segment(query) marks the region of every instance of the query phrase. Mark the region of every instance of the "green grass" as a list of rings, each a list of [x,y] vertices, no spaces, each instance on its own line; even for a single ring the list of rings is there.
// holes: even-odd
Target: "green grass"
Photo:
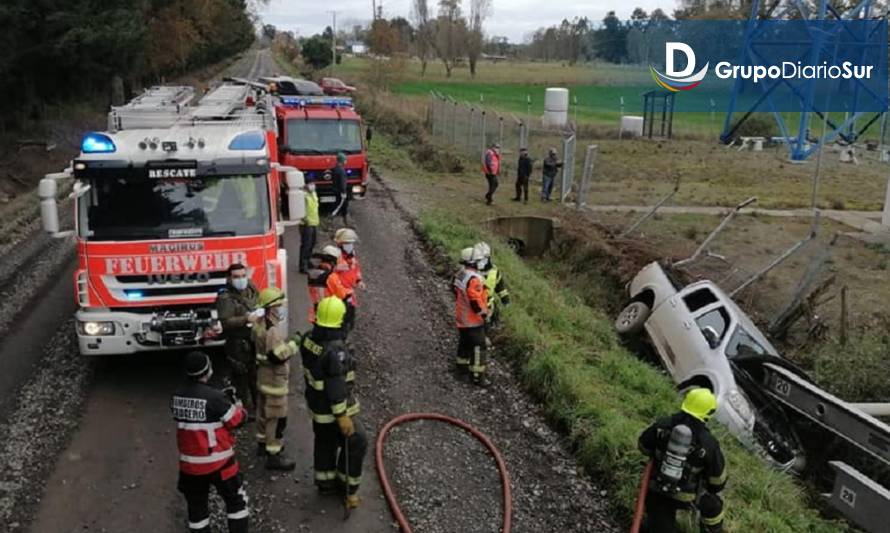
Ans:
[[[513,303],[505,311],[500,353],[518,362],[525,383],[542,401],[550,418],[566,430],[576,445],[579,462],[607,486],[613,506],[625,517],[631,512],[644,459],[636,449],[636,439],[644,427],[656,418],[676,411],[679,400],[673,386],[664,375],[627,352],[618,341],[610,319],[603,311],[585,305],[576,294],[559,288],[557,280],[550,279],[515,256],[506,245],[462,222],[460,214],[446,211],[426,211],[421,214],[419,226],[429,243],[455,261],[461,248],[482,238],[494,243],[494,257],[509,283]],[[847,530],[843,523],[823,519],[809,504],[805,491],[791,478],[772,470],[745,450],[719,427],[716,431],[728,460],[730,480],[726,491],[727,531],[744,532],[834,532]]]

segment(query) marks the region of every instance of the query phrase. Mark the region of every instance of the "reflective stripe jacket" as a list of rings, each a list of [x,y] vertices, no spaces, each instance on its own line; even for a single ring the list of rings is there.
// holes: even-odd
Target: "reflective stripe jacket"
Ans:
[[[359,404],[352,393],[356,364],[344,343],[342,330],[322,327],[316,325],[313,330],[303,337],[300,348],[306,384],[305,393],[308,406],[316,423],[334,423],[337,416],[347,415],[353,416],[359,413]]]
[[[234,448],[235,440],[230,431],[239,426],[247,418],[244,409],[238,404],[232,404],[223,392],[206,384],[190,380],[178,389],[172,399],[171,406],[172,415],[177,424],[177,443],[180,456],[179,463],[181,472],[193,475],[206,475],[216,472],[234,460],[235,453]],[[236,461],[228,477],[238,472]]]
[[[704,423],[682,411],[672,416],[658,420],[642,433],[638,442],[640,450],[646,455],[655,459],[655,463],[650,490],[661,493],[678,501],[688,503],[695,501],[701,488],[715,494],[723,490],[727,478],[725,460],[718,442],[711,434]],[[692,445],[681,480],[674,490],[666,492],[659,490],[657,479],[662,459],[666,452],[672,429],[681,423],[691,429],[693,436]]]
[[[262,320],[253,327],[253,339],[256,350],[256,360],[260,370],[265,367],[273,367],[276,372],[258,371],[258,388],[261,393],[271,396],[286,396],[288,391],[289,369],[289,359],[298,352],[298,347],[293,340],[286,341],[280,337],[277,327],[271,327],[267,320]]]
[[[316,307],[323,298],[330,296],[335,296],[344,301],[347,305],[354,305],[354,294],[352,289],[346,287],[339,272],[331,270],[331,267],[323,267],[309,270],[308,275],[307,285],[309,293],[310,306],[309,313],[309,322],[314,324]]]
[[[504,282],[501,273],[497,267],[492,266],[486,274],[485,280],[485,284],[487,291],[487,302],[490,310],[493,314],[498,307],[509,304],[509,293]]]
[[[355,254],[348,254],[342,251],[335,268],[341,282],[346,289],[352,292],[352,304],[357,306],[354,289],[362,280],[362,273],[359,261]]]
[[[467,328],[483,326],[485,322],[483,315],[488,313],[487,303],[488,297],[483,276],[475,269],[465,268],[460,276],[455,278],[454,287],[456,299],[455,310],[456,323],[458,328]]]

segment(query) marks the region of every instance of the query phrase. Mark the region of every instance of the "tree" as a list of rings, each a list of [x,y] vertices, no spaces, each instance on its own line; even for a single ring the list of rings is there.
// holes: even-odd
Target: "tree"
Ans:
[[[455,63],[464,55],[465,43],[467,32],[467,25],[461,11],[461,0],[439,0],[439,13],[435,25],[435,50],[446,70],[446,77],[451,77]]]
[[[627,37],[628,29],[617,17],[614,11],[609,11],[603,20],[602,27],[593,33],[594,47],[596,55],[606,61],[613,63],[619,63],[626,59],[627,55]]]
[[[277,30],[275,26],[271,24],[265,24],[262,28],[262,36],[270,40],[274,40],[275,36],[276,36]]]
[[[393,51],[400,52],[408,52],[412,47],[416,38],[414,28],[408,20],[403,17],[396,17],[388,21],[396,39],[396,44]]]
[[[415,37],[415,51],[421,62],[421,77],[425,76],[427,66],[429,58],[434,55],[434,34],[433,23],[427,0],[413,0],[413,16],[416,30]]]
[[[492,0],[470,0],[470,14],[468,26],[469,26],[466,44],[468,58],[471,77],[475,77],[477,63],[482,51],[484,40],[483,24],[485,19],[489,16],[492,5]]]
[[[304,62],[316,71],[324,69],[331,64],[332,58],[331,42],[330,37],[326,38],[322,35],[314,35],[303,42],[301,48],[301,54]]]

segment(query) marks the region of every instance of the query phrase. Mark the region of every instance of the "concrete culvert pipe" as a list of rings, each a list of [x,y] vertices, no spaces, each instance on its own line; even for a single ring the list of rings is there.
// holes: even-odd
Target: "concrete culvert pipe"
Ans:
[[[505,239],[518,255],[525,257],[535,257],[543,255],[548,249],[554,237],[554,222],[551,218],[528,216],[519,217],[501,217],[489,220],[488,225],[493,232]]]

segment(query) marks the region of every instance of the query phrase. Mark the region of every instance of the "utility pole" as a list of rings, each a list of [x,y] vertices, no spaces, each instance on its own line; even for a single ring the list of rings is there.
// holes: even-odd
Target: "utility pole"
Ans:
[[[336,50],[336,18],[337,12],[333,10],[329,12],[332,13],[332,33],[331,37],[332,59],[330,72],[331,77],[335,76],[334,75],[334,69],[336,62],[337,53]]]

